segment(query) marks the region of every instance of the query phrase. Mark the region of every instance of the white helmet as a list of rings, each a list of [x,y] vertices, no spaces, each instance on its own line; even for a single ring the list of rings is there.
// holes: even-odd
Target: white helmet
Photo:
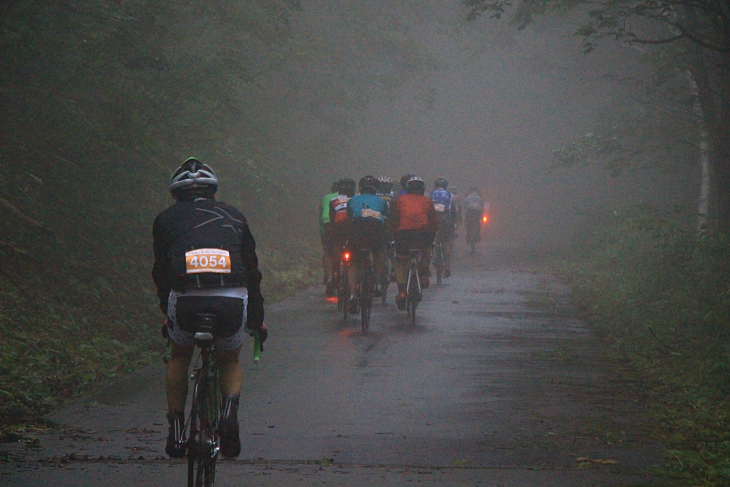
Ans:
[[[201,163],[198,159],[191,157],[186,160],[172,175],[169,189],[172,193],[189,188],[210,187],[217,189],[218,185],[218,180],[216,174],[208,165]]]
[[[421,177],[417,176],[413,176],[408,179],[406,184],[406,188],[410,193],[410,190],[416,190],[419,192],[423,192],[425,189],[425,182]]]

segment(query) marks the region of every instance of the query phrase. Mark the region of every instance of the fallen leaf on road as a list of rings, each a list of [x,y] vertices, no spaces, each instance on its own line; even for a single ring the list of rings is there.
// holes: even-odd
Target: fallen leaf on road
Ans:
[[[602,465],[611,464],[615,464],[619,463],[615,460],[611,459],[593,459],[586,457],[578,457],[577,459],[576,457],[576,462],[581,463],[604,464]]]

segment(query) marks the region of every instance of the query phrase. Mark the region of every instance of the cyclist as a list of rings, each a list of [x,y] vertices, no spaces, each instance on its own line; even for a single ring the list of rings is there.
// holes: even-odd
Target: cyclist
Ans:
[[[465,211],[464,219],[466,230],[466,242],[471,248],[473,254],[476,245],[480,240],[481,219],[484,211],[484,201],[480,192],[476,187],[472,186],[469,190],[468,194],[464,199],[463,203]]]
[[[419,270],[422,290],[429,286],[429,273],[431,248],[438,228],[438,218],[432,201],[424,195],[425,189],[425,182],[419,176],[412,176],[406,183],[407,193],[396,199],[391,211],[391,228],[393,232],[395,241],[396,258],[394,263],[399,292],[396,298],[396,304],[400,310],[405,309],[406,299],[407,260],[410,249],[420,249],[421,259]]]
[[[373,176],[367,175],[360,179],[358,184],[360,194],[349,199],[347,211],[352,220],[352,224],[350,236],[350,246],[354,254],[354,258],[349,277],[350,290],[355,290],[360,263],[358,260],[360,249],[368,249],[372,254],[372,259],[375,277],[374,296],[379,297],[382,293],[382,283],[385,255],[385,219],[389,213],[388,205],[384,199],[376,195],[378,182]],[[351,306],[356,306],[355,297],[351,294],[350,299]]]
[[[329,297],[333,295],[332,265],[331,253],[332,255],[331,243],[330,214],[330,202],[339,196],[338,182],[333,182],[329,193],[323,196],[320,206],[319,215],[319,227],[320,237],[323,249],[322,259],[323,273],[323,284],[326,285],[326,296]]]
[[[349,237],[351,219],[348,215],[347,210],[347,202],[355,193],[355,183],[353,179],[349,178],[342,178],[338,184],[338,196],[330,202],[329,206],[331,241],[331,261],[335,263],[339,262],[341,252],[347,245]]]
[[[384,199],[388,205],[389,208],[391,208],[396,198],[393,191],[393,183],[391,178],[386,176],[382,176],[378,178],[379,184],[379,190],[377,195]],[[385,256],[386,262],[393,257],[392,253],[393,241],[391,229],[386,215],[385,236],[386,241]],[[390,282],[391,282],[391,275],[383,276],[382,286],[378,290],[378,294],[386,292]]]
[[[395,196],[396,199],[402,195],[407,193],[407,188],[406,188],[408,180],[414,176],[414,174],[408,173],[402,176],[400,180],[401,189]]]
[[[395,196],[392,189],[393,184],[391,178],[386,176],[382,176],[378,178],[378,190],[376,195],[382,198],[389,204],[390,204],[395,200]]]
[[[447,190],[448,182],[445,178],[439,177],[434,182],[434,188],[431,192],[430,197],[438,216],[438,232],[436,238],[442,245],[444,252],[444,277],[448,278],[451,274],[450,266],[453,246],[453,242],[457,215],[452,193]]]
[[[220,369],[220,384],[223,395],[223,411],[220,419],[221,451],[225,457],[235,457],[241,452],[237,414],[243,373],[238,356],[246,332],[260,331],[263,342],[268,334],[264,322],[264,301],[260,289],[261,274],[259,270],[254,238],[244,217],[233,207],[214,199],[219,184],[215,171],[195,158],[189,158],[172,174],[169,191],[177,202],[156,217],[153,226],[154,267],[152,272],[162,312],[167,315],[162,331],[171,341],[171,353],[166,373],[169,432],[165,451],[171,457],[184,457],[186,445],[183,438],[185,404],[187,395],[188,369],[194,349],[194,317],[197,312],[214,312],[218,317],[220,327],[215,330],[215,357]]]

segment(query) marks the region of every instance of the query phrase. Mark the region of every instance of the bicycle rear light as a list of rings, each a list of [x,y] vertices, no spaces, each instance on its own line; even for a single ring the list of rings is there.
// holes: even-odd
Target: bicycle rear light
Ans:
[[[343,257],[345,261],[349,261],[350,257],[350,253],[349,252],[345,252]]]

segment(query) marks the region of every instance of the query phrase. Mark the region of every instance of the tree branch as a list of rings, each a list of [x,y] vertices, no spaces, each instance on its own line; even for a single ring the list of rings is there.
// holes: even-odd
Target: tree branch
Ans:
[[[703,47],[713,51],[718,52],[726,53],[730,52],[730,46],[722,46],[718,44],[712,43],[701,38],[692,33],[686,28],[682,25],[678,23],[674,24],[680,31],[683,35],[695,43]]]
[[[683,34],[678,35],[670,38],[656,40],[642,39],[634,38],[627,42],[641,44],[656,45],[669,43],[674,42],[687,36]]]
[[[8,209],[15,215],[25,222],[36,228],[45,228],[44,223],[33,219],[24,214],[4,198],[0,198],[0,205]]]
[[[3,241],[0,241],[0,248],[6,248],[17,254],[27,255],[27,251],[11,243]]]

